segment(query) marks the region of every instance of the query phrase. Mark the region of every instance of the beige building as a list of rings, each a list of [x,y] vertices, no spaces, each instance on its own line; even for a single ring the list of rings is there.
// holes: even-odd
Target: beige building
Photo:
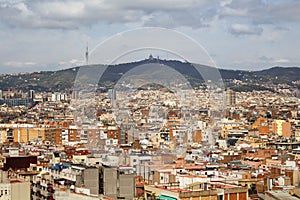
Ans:
[[[13,131],[14,142],[22,142],[26,143],[26,142],[35,140],[39,139],[43,141],[44,139],[45,141],[45,129],[43,128],[34,128],[36,127],[26,128],[21,127],[19,128],[14,128]]]
[[[11,200],[30,200],[30,182],[26,182],[16,181],[18,182],[13,182],[9,183],[11,186]]]
[[[44,141],[48,141],[55,144],[61,144],[62,142],[62,133],[61,129],[53,127],[17,127],[12,129],[13,137],[13,141],[16,142],[26,143],[30,141],[36,141],[34,140]]]
[[[5,172],[1,171],[0,183],[0,199],[7,200],[30,200],[30,182],[26,182],[18,179],[7,179],[7,175]]]
[[[282,136],[286,138],[290,138],[291,134],[291,126],[290,122],[286,122],[285,120],[275,120],[272,125],[272,129],[274,133],[280,136]]]

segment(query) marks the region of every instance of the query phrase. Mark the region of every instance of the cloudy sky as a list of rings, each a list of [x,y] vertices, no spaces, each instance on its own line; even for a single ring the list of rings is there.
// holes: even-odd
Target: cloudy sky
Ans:
[[[268,68],[274,66],[300,66],[300,1],[295,0],[155,0],[25,0],[0,0],[0,73],[7,73],[62,69],[80,64],[84,58],[87,42],[91,50],[99,43],[117,33],[140,27],[161,27],[176,30],[192,38],[204,47],[220,68],[256,70]]]

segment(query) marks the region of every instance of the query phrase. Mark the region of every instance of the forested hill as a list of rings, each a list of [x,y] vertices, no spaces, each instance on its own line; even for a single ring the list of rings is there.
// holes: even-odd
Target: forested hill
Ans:
[[[80,67],[71,68],[57,71],[45,71],[29,73],[11,74],[5,74],[0,76],[0,88],[3,90],[12,89],[27,90],[32,89],[38,91],[63,91],[72,89],[73,84],[77,73]],[[283,83],[290,84],[294,81],[300,80],[300,68],[296,67],[274,67],[269,69],[257,71],[229,70],[223,69],[219,69],[221,75],[224,81],[230,85],[230,82],[235,79],[240,80],[251,85],[264,84],[276,84]],[[157,63],[166,65],[176,70],[183,75],[190,81],[192,85],[196,85],[202,82],[202,78],[192,65],[189,63],[179,61],[169,60],[146,59],[141,61],[140,61],[114,65],[108,67],[99,83],[102,86],[106,86],[110,87],[124,75],[128,71],[140,65],[150,63]],[[211,68],[206,66],[200,66],[202,67]]]

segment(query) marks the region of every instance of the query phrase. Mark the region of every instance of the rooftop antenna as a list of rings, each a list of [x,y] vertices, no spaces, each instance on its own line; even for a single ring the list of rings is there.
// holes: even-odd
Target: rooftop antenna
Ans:
[[[85,57],[86,61],[86,65],[88,65],[88,60],[89,54],[88,47],[88,43],[87,43]]]

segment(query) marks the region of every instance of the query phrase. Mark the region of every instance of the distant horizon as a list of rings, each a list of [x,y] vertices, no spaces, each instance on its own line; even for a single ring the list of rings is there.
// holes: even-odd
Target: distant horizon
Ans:
[[[34,73],[43,72],[47,72],[47,71],[51,72],[67,70],[69,69],[76,68],[83,66],[86,66],[86,64],[81,64],[83,65],[70,66],[66,66],[63,68],[58,68],[51,70],[39,70],[27,71],[23,71],[8,73],[0,73],[2,75],[6,75],[21,74]],[[252,72],[259,71],[267,70],[278,67],[281,68],[300,68],[300,66],[283,66],[275,65],[273,66],[265,67],[258,69],[247,69],[229,68],[224,68],[217,66],[216,68],[220,70],[220,69],[223,70],[242,71],[254,71]],[[114,65],[125,64],[137,62],[140,62],[144,60],[146,60],[149,58],[144,58],[146,59],[142,59],[131,61],[123,62],[112,64]],[[172,61],[176,61],[183,62],[182,60],[176,59],[160,59],[159,57],[159,60]],[[93,65],[99,65],[97,64],[90,64]],[[153,58],[156,59],[158,58]],[[210,67],[212,67],[211,65]]]

